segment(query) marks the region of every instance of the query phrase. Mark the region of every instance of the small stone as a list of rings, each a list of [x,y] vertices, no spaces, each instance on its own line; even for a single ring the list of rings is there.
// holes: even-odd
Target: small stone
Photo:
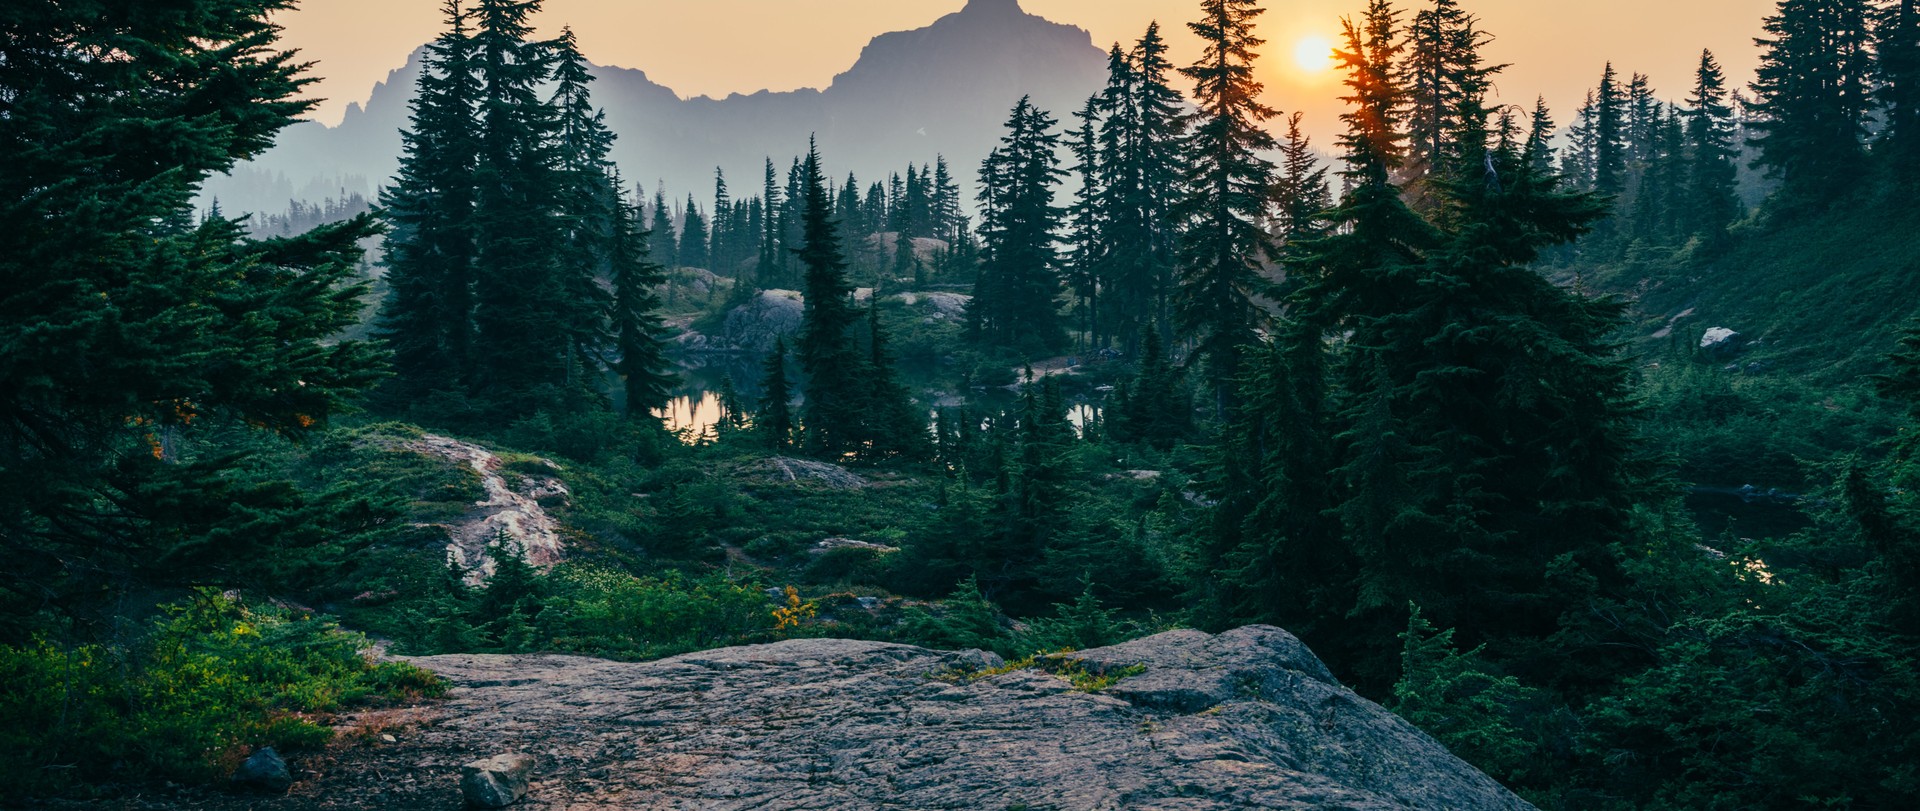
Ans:
[[[461,788],[468,806],[474,808],[503,808],[511,805],[526,796],[535,761],[531,755],[512,753],[472,762],[462,767]]]
[[[379,736],[383,742],[390,743],[397,743],[397,738],[390,734],[384,734],[384,733]]]
[[[266,747],[257,751],[244,762],[231,776],[231,782],[238,787],[261,792],[279,794],[287,792],[294,781],[285,762],[272,747]]]

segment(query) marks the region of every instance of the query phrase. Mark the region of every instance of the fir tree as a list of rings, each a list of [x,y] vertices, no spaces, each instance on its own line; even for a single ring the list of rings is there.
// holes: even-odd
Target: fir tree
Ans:
[[[1303,114],[1295,113],[1288,117],[1286,138],[1281,147],[1281,164],[1272,195],[1280,237],[1288,244],[1313,239],[1321,233],[1317,218],[1332,205],[1332,195],[1326,168],[1320,165],[1309,138],[1300,129]]]
[[[861,455],[870,459],[897,458],[919,458],[928,450],[926,413],[915,408],[904,386],[899,383],[895,359],[890,350],[881,320],[877,292],[875,300],[867,309],[867,356],[864,376],[867,388],[862,416],[865,422],[865,443]]]
[[[555,111],[556,211],[563,238],[558,252],[563,324],[569,339],[565,372],[569,386],[592,379],[601,368],[598,349],[607,342],[607,316],[613,303],[599,282],[610,264],[618,208],[625,205],[623,184],[614,177],[609,156],[615,137],[605,123],[605,113],[593,107],[589,85],[594,80],[570,28],[553,45],[555,91],[549,103]]]
[[[1764,22],[1767,37],[1757,40],[1764,50],[1756,81],[1752,142],[1760,148],[1758,163],[1783,182],[1785,192],[1803,200],[1820,200],[1842,191],[1859,172],[1869,117],[1873,110],[1871,41],[1866,0],[1781,0],[1775,13]]]
[[[329,502],[282,483],[261,483],[247,457],[182,448],[197,429],[310,437],[383,374],[383,353],[372,343],[339,337],[358,320],[368,288],[354,276],[363,253],[357,245],[381,230],[367,214],[287,238],[249,241],[235,222],[217,216],[193,224],[193,198],[201,182],[269,149],[276,135],[312,109],[303,62],[279,47],[273,16],[285,3],[200,0],[163,7],[35,2],[7,7],[0,135],[9,153],[0,180],[0,352],[0,531],[0,613],[11,643],[24,642],[23,626],[59,615],[85,636],[98,601],[195,585],[283,588],[249,579],[250,561],[284,556],[319,542],[302,528],[327,521],[330,540],[357,532],[355,521],[398,521],[366,499],[361,519]]]
[[[791,447],[796,426],[792,409],[792,393],[786,369],[787,348],[784,337],[776,339],[775,346],[764,362],[761,389],[763,393],[755,423],[756,428],[770,448],[778,453]]]
[[[677,254],[678,261],[684,267],[711,269],[711,258],[708,252],[708,224],[693,197],[689,195],[682,219],[679,248]]]
[[[390,294],[382,310],[379,333],[393,351],[396,380],[391,384],[401,397],[437,390],[451,391],[464,386],[471,361],[475,246],[470,223],[475,211],[472,178],[479,151],[475,110],[480,91],[472,67],[472,41],[466,26],[466,15],[457,0],[448,0],[444,7],[448,27],[425,51],[408,129],[402,133],[403,151],[396,183],[380,192],[384,216],[392,229],[385,244]]]
[[[803,239],[795,253],[805,269],[804,308],[798,354],[807,382],[805,406],[802,419],[807,451],[816,455],[834,458],[859,451],[867,399],[864,394],[866,363],[856,350],[856,337],[850,333],[858,318],[852,299],[853,291],[846,277],[847,265],[817,149],[811,144],[801,169],[801,191]]]
[[[678,242],[671,212],[669,208],[662,183],[655,193],[652,205],[652,228],[647,232],[649,249],[653,258],[664,267],[669,269],[681,267],[678,257]]]
[[[611,330],[618,354],[612,368],[622,381],[626,416],[638,420],[668,405],[675,381],[658,312],[660,303],[656,288],[665,281],[664,269],[649,259],[647,234],[639,230],[639,211],[622,199],[616,201],[610,260],[613,300]]]
[[[1180,234],[1177,207],[1187,168],[1186,140],[1191,120],[1180,94],[1171,86],[1172,65],[1166,57],[1168,47],[1154,23],[1130,52],[1115,45],[1111,54],[1109,84],[1100,97],[1101,129],[1101,216],[1106,259],[1102,273],[1110,317],[1104,319],[1107,329],[1132,341],[1143,324],[1157,321],[1168,339],[1174,326],[1171,310]]]
[[[1195,82],[1194,98],[1200,114],[1187,148],[1190,163],[1185,179],[1189,196],[1179,210],[1189,225],[1180,250],[1179,325],[1196,343],[1196,355],[1205,360],[1218,418],[1225,418],[1247,347],[1256,342],[1263,315],[1257,303],[1269,283],[1262,277],[1262,260],[1275,259],[1278,250],[1264,227],[1275,168],[1262,155],[1278,146],[1261,124],[1276,114],[1258,100],[1263,87],[1253,76],[1253,62],[1262,40],[1253,34],[1255,19],[1264,11],[1251,0],[1202,0],[1202,20],[1189,26],[1207,45],[1199,62],[1181,72]]]
[[[557,201],[560,193],[554,111],[537,93],[550,77],[552,55],[547,44],[532,41],[531,16],[540,9],[540,0],[476,0],[475,62],[482,92],[480,111],[481,149],[474,180],[477,201],[472,225],[479,263],[476,284],[477,383],[482,391],[508,410],[532,409],[532,397],[542,386],[561,386],[570,374],[572,294],[553,249],[564,234]]]
[[[1317,241],[1298,266],[1318,274],[1296,297],[1302,323],[1320,326],[1302,337],[1304,350],[1343,334],[1333,368],[1340,410],[1334,414],[1335,507],[1351,545],[1357,589],[1347,616],[1374,624],[1371,679],[1390,675],[1390,630],[1410,599],[1473,635],[1503,660],[1544,676],[1561,665],[1531,644],[1550,635],[1581,598],[1570,582],[1618,583],[1618,570],[1609,550],[1629,534],[1628,513],[1646,481],[1644,458],[1635,441],[1627,370],[1609,337],[1619,324],[1618,303],[1576,295],[1553,285],[1529,267],[1542,249],[1574,240],[1604,214],[1604,201],[1594,195],[1561,191],[1558,178],[1536,174],[1510,122],[1492,127],[1487,110],[1465,109],[1457,141],[1466,147],[1464,165],[1486,168],[1446,179],[1436,187],[1447,215],[1430,224],[1408,216],[1379,159],[1393,138],[1367,125],[1382,118],[1370,60],[1348,55],[1358,109],[1349,114],[1349,166],[1364,173],[1334,216],[1344,232]],[[1553,568],[1582,574],[1570,580],[1549,578]],[[1479,587],[1464,593],[1453,585],[1470,576]]]
[[[1593,98],[1592,131],[1589,136],[1592,140],[1592,189],[1604,194],[1617,195],[1625,188],[1627,167],[1628,125],[1627,95],[1618,83],[1618,76],[1612,64],[1608,62]]]
[[[762,197],[765,209],[760,253],[756,269],[756,284],[762,289],[774,289],[786,284],[784,271],[786,247],[782,241],[785,228],[783,217],[786,207],[777,179],[774,163],[769,156],[765,162]]]
[[[1475,17],[1459,7],[1457,0],[1433,0],[1432,7],[1416,13],[1407,33],[1406,60],[1403,71],[1407,93],[1407,118],[1410,148],[1406,170],[1409,181],[1448,171],[1461,150],[1448,139],[1460,130],[1462,109],[1478,105],[1489,89],[1492,77],[1504,69],[1505,65],[1482,65],[1479,52],[1492,36],[1478,29]]]
[[[1036,350],[1053,350],[1066,343],[1058,308],[1061,280],[1057,269],[1056,230],[1062,211],[1055,204],[1055,188],[1064,172],[1059,168],[1058,146],[1060,138],[1051,115],[1033,106],[1024,96],[1012,111],[1000,147],[984,162],[981,177],[985,256],[968,310],[969,330],[976,340],[995,346],[1023,346]]]
[[[1878,10],[1874,21],[1875,47],[1880,78],[1879,99],[1884,107],[1885,123],[1876,142],[1876,150],[1890,155],[1897,171],[1907,178],[1920,166],[1920,11],[1914,0],[1888,0]]]
[[[961,201],[960,190],[943,155],[938,155],[936,159],[931,189],[931,213],[932,237],[951,243],[955,241],[961,213]]]
[[[713,219],[710,229],[708,251],[709,263],[716,272],[726,276],[735,271],[730,262],[730,245],[728,241],[727,228],[731,223],[733,204],[725,178],[723,169],[715,167],[715,203]]]
[[[1072,170],[1080,183],[1073,203],[1068,209],[1068,255],[1064,262],[1066,284],[1078,300],[1077,308],[1082,319],[1081,328],[1091,346],[1102,346],[1099,316],[1100,269],[1104,258],[1104,230],[1101,223],[1099,145],[1097,133],[1099,118],[1098,97],[1092,97],[1077,115],[1081,126],[1068,134],[1066,146],[1076,160]]]

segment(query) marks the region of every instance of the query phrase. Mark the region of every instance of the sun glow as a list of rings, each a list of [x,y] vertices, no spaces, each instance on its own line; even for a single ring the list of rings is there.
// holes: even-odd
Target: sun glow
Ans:
[[[1294,50],[1294,59],[1298,67],[1309,73],[1321,73],[1334,67],[1333,51],[1334,47],[1330,41],[1320,36],[1309,36],[1297,41]]]

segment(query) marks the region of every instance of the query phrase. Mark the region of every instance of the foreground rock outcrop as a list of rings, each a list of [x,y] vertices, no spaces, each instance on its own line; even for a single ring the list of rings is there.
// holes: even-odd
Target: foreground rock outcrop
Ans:
[[[1071,656],[1079,662],[994,673],[997,657],[864,641],[806,640],[705,652],[640,665],[564,656],[439,656],[414,660],[452,679],[458,687],[389,744],[359,746],[318,767],[282,799],[247,798],[244,807],[264,809],[459,808],[461,765],[502,752],[524,752],[538,761],[529,792],[515,809],[816,809],[1060,809],[1463,809],[1520,811],[1531,807],[1398,718],[1340,686],[1302,643],[1278,628],[1250,627],[1218,635],[1183,630]],[[180,807],[242,807],[236,798],[202,798]],[[1087,677],[1099,674],[1130,675],[1106,686]]]

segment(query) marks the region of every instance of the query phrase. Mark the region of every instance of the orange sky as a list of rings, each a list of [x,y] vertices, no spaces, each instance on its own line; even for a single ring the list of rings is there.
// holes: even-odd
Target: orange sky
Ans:
[[[849,66],[869,39],[882,32],[920,27],[963,6],[966,0],[548,0],[539,23],[546,34],[571,24],[589,58],[598,63],[642,69],[654,80],[687,96],[824,86]],[[1770,0],[1463,0],[1499,38],[1488,55],[1513,66],[1498,84],[1509,103],[1526,103],[1544,93],[1562,124],[1609,59],[1627,71],[1647,72],[1665,98],[1682,98],[1701,47],[1713,48],[1741,86],[1750,79],[1761,19],[1775,4]],[[337,123],[347,103],[364,100],[373,85],[439,30],[439,0],[305,0],[302,10],[280,15],[287,43],[318,63],[315,94],[329,99],[315,117]],[[1269,40],[1262,65],[1274,107],[1304,111],[1322,146],[1338,127],[1337,77],[1331,72],[1314,73],[1299,67],[1293,53],[1302,38],[1336,36],[1340,16],[1358,12],[1364,0],[1271,0],[1259,32]],[[1157,18],[1176,47],[1175,60],[1184,63],[1198,51],[1183,24],[1194,15],[1198,0],[1021,0],[1028,12],[1088,29],[1099,46],[1135,38]],[[1423,7],[1421,0],[1400,0],[1404,9]]]

